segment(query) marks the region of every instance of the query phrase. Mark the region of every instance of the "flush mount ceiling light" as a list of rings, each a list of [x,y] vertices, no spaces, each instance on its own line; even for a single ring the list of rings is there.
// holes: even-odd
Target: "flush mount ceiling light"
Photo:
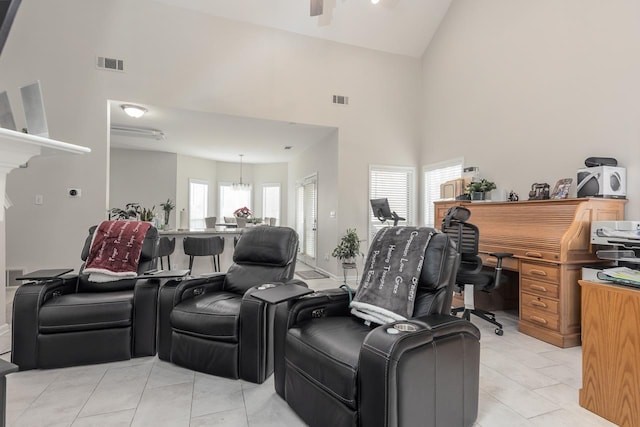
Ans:
[[[242,170],[243,164],[242,160],[244,155],[240,153],[240,178],[239,182],[236,182],[232,183],[232,188],[235,190],[248,190],[251,188],[251,184],[245,183],[243,183],[242,178]]]
[[[371,3],[375,5],[379,3],[381,1],[379,0],[371,0]]]
[[[133,118],[139,118],[143,116],[148,111],[146,108],[139,106],[131,104],[122,104],[121,107],[127,115]]]

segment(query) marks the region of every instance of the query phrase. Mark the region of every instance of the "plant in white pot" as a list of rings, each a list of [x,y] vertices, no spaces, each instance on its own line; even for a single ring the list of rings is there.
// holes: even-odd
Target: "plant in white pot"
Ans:
[[[347,229],[346,234],[342,236],[341,240],[332,252],[332,256],[342,261],[343,266],[355,264],[355,258],[360,255],[364,255],[360,251],[360,241],[357,234],[356,229]]]

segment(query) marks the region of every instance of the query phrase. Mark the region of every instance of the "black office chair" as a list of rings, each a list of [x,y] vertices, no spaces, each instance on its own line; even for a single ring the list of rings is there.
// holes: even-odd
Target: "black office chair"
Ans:
[[[167,259],[168,269],[171,270],[170,255],[174,252],[175,248],[176,241],[175,237],[170,239],[166,236],[162,236],[159,240],[157,255],[160,261],[160,265],[161,269],[164,269],[163,260],[165,256]]]
[[[456,284],[459,290],[465,290],[465,306],[453,308],[451,314],[455,315],[462,312],[462,317],[469,320],[471,314],[491,323],[496,326],[495,333],[499,336],[503,335],[503,325],[497,321],[494,313],[474,307],[473,294],[475,289],[488,292],[498,287],[501,279],[503,258],[513,256],[513,253],[488,253],[497,259],[497,263],[493,272],[483,271],[482,259],[478,255],[479,231],[475,225],[466,222],[469,218],[471,213],[467,208],[460,206],[454,206],[446,212],[442,225],[442,231],[450,237],[456,244],[457,250],[460,255],[460,264],[456,278]]]
[[[199,256],[212,256],[214,269],[215,272],[220,272],[220,255],[224,250],[224,239],[219,236],[213,236],[209,237],[185,237],[183,243],[184,253],[189,256],[189,270],[191,273],[194,260],[194,257]]]

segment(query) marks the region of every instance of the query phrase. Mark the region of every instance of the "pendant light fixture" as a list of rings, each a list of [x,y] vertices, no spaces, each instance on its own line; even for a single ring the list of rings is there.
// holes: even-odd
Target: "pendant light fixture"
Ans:
[[[240,154],[240,178],[239,182],[236,182],[232,183],[232,188],[235,190],[248,190],[251,188],[251,184],[247,183],[243,183],[242,177],[243,163],[243,154]]]

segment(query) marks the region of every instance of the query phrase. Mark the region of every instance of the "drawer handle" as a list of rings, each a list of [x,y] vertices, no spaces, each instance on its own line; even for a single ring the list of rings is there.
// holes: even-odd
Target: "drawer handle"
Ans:
[[[529,315],[530,320],[534,321],[535,322],[540,323],[544,325],[545,325],[548,323],[546,319],[531,315],[530,317]]]
[[[541,253],[537,252],[525,252],[525,256],[539,258],[543,258],[543,255]]]
[[[533,284],[531,284],[530,287],[531,289],[536,290],[542,292],[547,292],[547,290],[544,286]]]
[[[537,300],[531,300],[531,305],[544,308],[546,308],[549,306],[545,303]]]
[[[540,276],[546,277],[547,275],[547,273],[545,271],[536,269],[531,269],[529,272],[530,274]]]

